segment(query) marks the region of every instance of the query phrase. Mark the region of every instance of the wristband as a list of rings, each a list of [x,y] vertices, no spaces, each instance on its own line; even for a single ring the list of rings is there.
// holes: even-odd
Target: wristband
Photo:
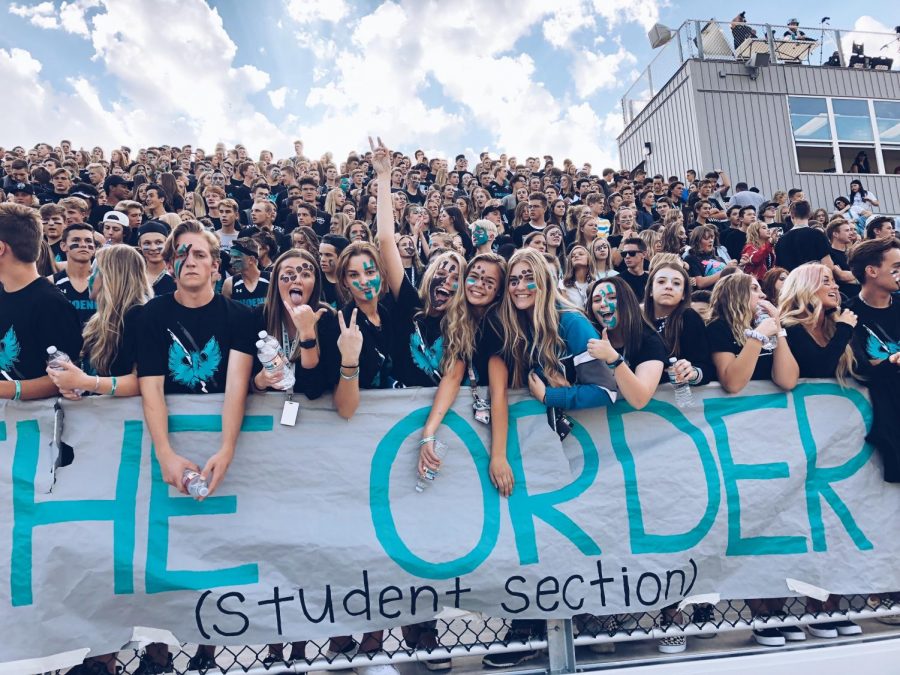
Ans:
[[[351,375],[346,375],[342,372],[340,372],[340,378],[347,381],[352,381],[358,379],[360,372],[358,365],[354,371]]]
[[[782,328],[781,328],[778,333],[777,336],[780,337],[785,337],[787,336],[787,332],[786,329]]]
[[[111,378],[111,390],[109,396],[114,397],[117,389],[117,377],[113,376]]]
[[[744,333],[745,337],[754,339],[758,341],[764,345],[767,341],[767,337],[759,331],[755,329],[745,329]]]
[[[609,369],[614,371],[615,369],[625,361],[624,357],[620,354],[618,354],[616,359],[612,363],[605,363]]]
[[[694,375],[689,381],[688,379],[688,384],[694,385],[694,384],[698,383],[702,380],[703,376],[702,370],[698,367],[694,367]]]
[[[21,386],[21,382],[18,380],[14,380],[15,390],[14,395],[12,399],[13,401],[17,401],[21,399],[21,393],[22,391]]]
[[[95,375],[95,382],[92,391],[95,394],[99,392],[100,384],[100,376],[96,374]]]
[[[354,369],[359,368],[359,363],[349,366],[343,364],[342,363],[340,367],[342,368],[349,369]]]
[[[317,347],[317,341],[314,337],[312,339],[300,341],[298,344],[301,349],[311,349]]]
[[[432,442],[436,441],[436,438],[433,434],[432,436],[428,436],[421,439],[419,443],[420,448],[421,447],[430,442]]]

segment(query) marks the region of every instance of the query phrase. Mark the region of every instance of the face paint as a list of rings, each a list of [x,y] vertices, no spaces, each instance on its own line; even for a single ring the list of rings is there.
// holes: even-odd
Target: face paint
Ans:
[[[190,254],[192,245],[187,245],[181,244],[177,250],[176,255],[176,259],[174,264],[174,268],[176,279],[180,279],[180,276],[183,269],[183,266]]]
[[[595,314],[603,326],[610,330],[614,329],[618,326],[616,289],[611,283],[605,283],[600,285],[596,288],[592,299]]]
[[[232,269],[236,272],[241,272],[245,267],[245,263],[243,255],[235,249],[230,250],[231,265]]]
[[[380,292],[381,284],[381,279],[380,274],[377,273],[377,267],[373,261],[363,262],[363,269],[365,273],[372,271],[376,271],[374,276],[370,280],[369,285],[375,292],[370,296],[370,291],[367,291],[366,299],[370,300]]]
[[[509,278],[508,284],[510,288],[517,288],[521,283],[529,290],[533,290],[536,286],[533,271],[529,268],[524,268],[520,274],[516,275],[510,275]]]
[[[537,285],[534,281],[530,281],[526,283],[526,289],[530,290],[532,291],[537,289]]]
[[[473,237],[474,244],[477,246],[481,246],[487,244],[489,239],[487,231],[484,227],[479,226],[474,228]]]
[[[459,287],[458,281],[452,281],[449,285],[449,291],[445,286],[449,278],[458,272],[458,267],[453,261],[445,260],[440,263],[431,280],[429,287],[429,295],[433,308],[438,309],[443,309],[447,302],[449,302],[451,295],[457,291]]]
[[[97,265],[96,260],[92,265],[91,272],[89,276],[87,281],[88,287],[88,292],[89,296],[93,296],[93,290],[96,279],[99,275],[99,269]]]

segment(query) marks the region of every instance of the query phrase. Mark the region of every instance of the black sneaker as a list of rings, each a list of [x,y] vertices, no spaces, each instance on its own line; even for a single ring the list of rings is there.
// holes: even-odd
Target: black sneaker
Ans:
[[[214,656],[215,655],[199,652],[190,658],[187,668],[188,671],[199,671],[203,673],[211,670],[218,669]]]
[[[105,663],[95,660],[87,660],[82,663],[75,666],[68,671],[67,675],[111,675]],[[121,668],[117,666],[115,672],[117,673],[121,672]]]
[[[482,662],[483,665],[490,668],[506,668],[513,667],[532,659],[536,658],[540,653],[536,650],[524,650],[526,651],[507,652],[484,655]]]
[[[695,605],[692,614],[692,622],[701,628],[708,628],[714,626],[715,614],[715,609],[713,605],[709,604]],[[701,639],[708,639],[715,638],[717,634],[713,632],[706,632],[697,634],[692,636]]]
[[[781,626],[776,629],[782,634],[786,641],[802,641],[806,640],[807,636],[806,632],[798,626],[794,625],[784,625],[786,626]]]
[[[766,628],[764,629],[753,630],[753,634],[754,640],[761,645],[771,647],[780,647],[784,646],[786,641],[784,635],[776,628]]]
[[[133,675],[160,675],[164,673],[170,673],[174,672],[173,658],[171,653],[168,654],[166,664],[161,664],[155,661],[145,653],[140,655],[138,667],[134,671]]]

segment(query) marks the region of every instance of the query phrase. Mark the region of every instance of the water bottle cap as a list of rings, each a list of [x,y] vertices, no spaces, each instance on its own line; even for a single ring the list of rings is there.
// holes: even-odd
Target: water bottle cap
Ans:
[[[203,485],[198,488],[197,491],[199,495],[200,496],[204,497],[208,496],[209,492],[209,490],[207,486]]]
[[[56,346],[51,345],[47,347],[46,352],[47,354],[51,354],[51,355],[57,352],[58,351]]]
[[[675,364],[677,361],[676,357],[670,357],[669,359],[669,363],[671,364]]]
[[[265,342],[262,340],[258,340],[255,344],[255,345],[258,349],[262,349],[265,345]]]
[[[265,340],[266,337],[268,337],[268,335],[266,331],[263,330],[258,332],[258,336],[261,340]]]

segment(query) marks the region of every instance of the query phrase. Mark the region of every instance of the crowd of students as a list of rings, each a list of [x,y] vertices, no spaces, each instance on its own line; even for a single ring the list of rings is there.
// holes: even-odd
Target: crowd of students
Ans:
[[[848,197],[835,200],[834,213],[812,208],[798,188],[765,199],[742,182],[734,188],[723,171],[666,178],[579,167],[567,159],[558,169],[551,158],[481,157],[472,172],[464,155],[448,160],[389,151],[380,141],[336,165],[331,156],[309,161],[298,141],[293,157],[276,161],[268,150],[251,162],[243,146],[206,153],[188,146],[129,149],[75,151],[69,142],[1,151],[4,191],[0,217],[0,399],[139,395],[164,480],[182,492],[184,471],[200,471],[213,494],[228,477],[248,395],[283,390],[282,375],[262,367],[257,356],[257,332],[264,330],[278,342],[293,367],[292,397],[312,399],[330,393],[338,416],[353,418],[362,390],[434,386],[436,395],[420,441],[419,472],[440,468],[434,444],[444,418],[463,386],[470,394],[474,419],[490,428],[490,480],[503,497],[516,489],[507,456],[507,388],[524,387],[549,409],[548,421],[562,439],[572,427],[564,411],[615,405],[621,398],[639,410],[671,376],[696,388],[717,380],[728,393],[740,392],[750,380],[768,380],[788,391],[803,377],[856,378],[871,389],[875,418],[868,440],[880,450],[887,481],[900,482],[897,387],[900,358],[900,246],[890,218],[872,214],[879,202],[855,180]],[[171,443],[166,419],[176,394],[224,394],[222,444],[202,463]],[[382,648],[382,632],[332,638],[331,651],[375,653]],[[164,645],[150,645],[142,656],[138,675],[171,670],[171,656]],[[412,649],[438,646],[434,621],[403,628],[404,641]],[[753,632],[760,644],[775,645],[807,637],[799,628],[772,628]],[[809,632],[822,638],[860,631],[851,621],[816,623]],[[281,645],[271,645],[265,664],[305,658],[306,642],[296,642],[287,658]],[[524,640],[540,632],[543,622],[513,621],[507,641]],[[487,655],[487,666],[514,666],[535,654],[525,651]],[[85,660],[84,673],[115,672],[113,655]],[[52,345],[72,356],[72,363],[48,369],[46,349]],[[214,664],[213,648],[201,645],[190,667],[207,668]],[[609,630],[621,617],[581,617],[578,624]],[[778,614],[782,601],[750,604],[757,616]],[[662,652],[682,651],[686,639],[674,636],[660,642]],[[700,606],[690,620],[708,622],[711,608]],[[668,610],[661,622],[689,621],[681,612]],[[451,668],[448,659],[428,662],[435,671]],[[368,666],[369,675],[393,666]]]

